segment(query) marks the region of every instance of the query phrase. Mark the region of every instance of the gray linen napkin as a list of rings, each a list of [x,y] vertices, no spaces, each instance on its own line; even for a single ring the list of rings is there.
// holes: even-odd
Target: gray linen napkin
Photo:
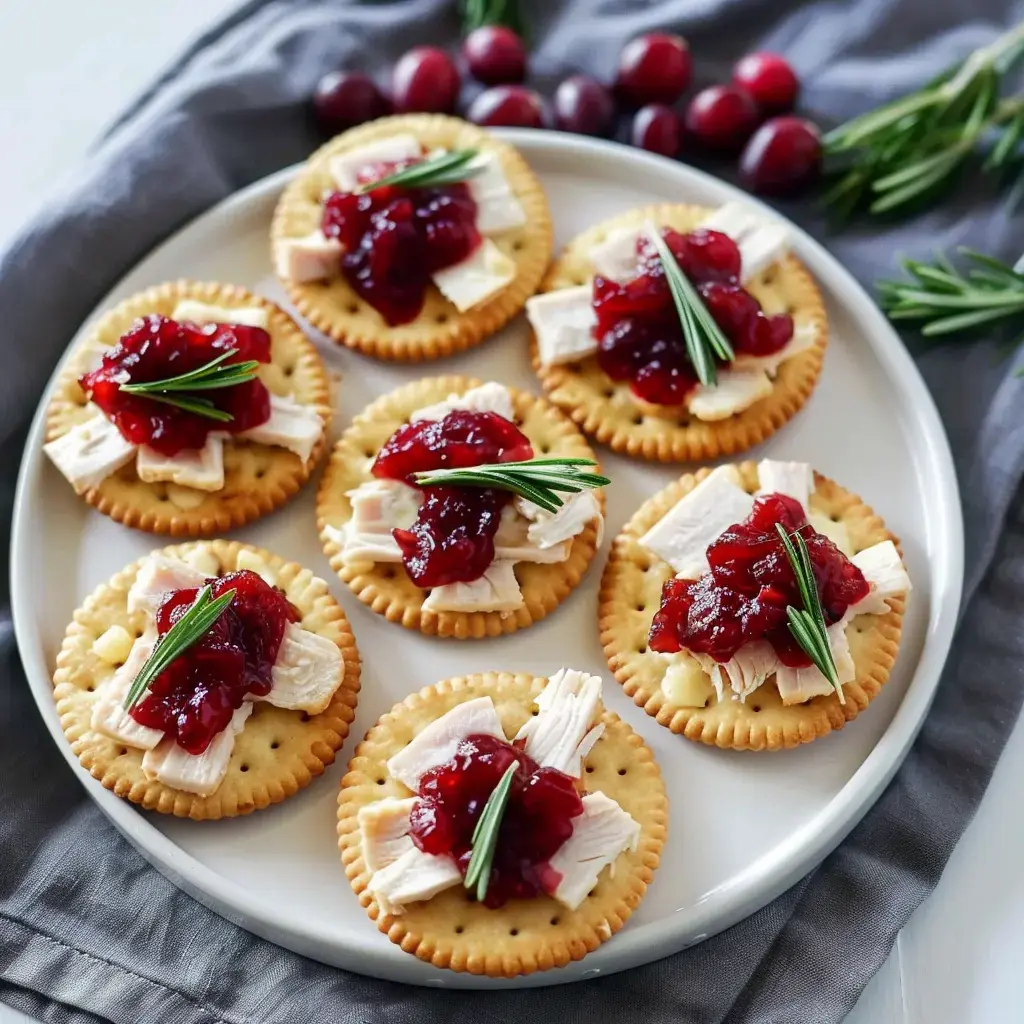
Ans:
[[[622,975],[544,991],[446,993],[369,980],[308,961],[239,930],[175,890],[120,838],[88,799],[46,734],[24,683],[5,606],[0,624],[0,999],[48,1021],[182,1022],[450,1022],[524,1020],[689,1022],[825,1022],[841,1020],[888,953],[898,930],[931,889],[979,801],[1021,704],[1024,651],[1024,510],[1014,501],[1024,466],[1024,422],[1019,414],[1021,384],[993,344],[921,352],[919,361],[944,416],[960,469],[968,531],[966,608],[935,707],[902,770],[870,814],[823,865],[764,910],[696,948]],[[453,9],[441,0],[409,0],[372,4],[271,0],[250,3],[184,55],[108,134],[64,193],[54,196],[0,263],[0,318],[5,372],[0,377],[0,512],[7,527],[22,438],[44,381],[81,320],[118,277],[172,229],[239,187],[305,155],[315,142],[303,114],[304,100],[321,72],[339,65],[381,69],[411,42],[450,42],[457,28]],[[527,4],[534,31],[533,65],[548,85],[570,68],[608,74],[623,40],[640,31],[668,26],[690,37],[701,78],[723,78],[736,55],[757,46],[790,54],[805,79],[804,108],[824,123],[843,118],[922,81],[1020,16],[1009,2],[974,0],[971,23],[950,6],[925,0],[859,0],[849,3],[748,0],[536,0]],[[976,194],[902,226],[858,228],[833,239],[804,205],[784,209],[830,246],[866,284],[888,268],[894,249],[923,256],[934,245],[969,243],[1013,261],[1010,214],[993,198]]]

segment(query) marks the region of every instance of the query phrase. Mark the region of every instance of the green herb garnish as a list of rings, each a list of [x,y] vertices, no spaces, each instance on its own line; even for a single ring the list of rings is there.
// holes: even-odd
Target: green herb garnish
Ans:
[[[521,38],[526,39],[526,26],[517,0],[461,0],[462,34],[467,35],[476,28],[488,25],[503,25],[515,31]]]
[[[582,467],[596,467],[595,461],[583,458],[546,458],[451,469],[443,469],[415,473],[412,480],[419,486],[465,486],[494,488],[512,492],[534,503],[546,511],[555,513],[564,503],[558,492],[575,493],[608,485],[611,481],[602,475],[585,471]]]
[[[809,554],[805,541],[799,532],[794,534],[796,542],[795,546],[785,528],[777,522],[776,527],[793,571],[800,592],[803,608],[787,607],[789,630],[801,648],[835,689],[841,703],[845,705],[845,699],[830,645],[824,616]]]
[[[132,684],[124,702],[124,709],[130,710],[149,686],[172,662],[189,649],[205,635],[233,600],[236,592],[232,589],[215,599],[211,599],[212,585],[206,584],[197,594],[191,606],[157,641],[149,657]]]
[[[647,226],[647,236],[659,255],[680,322],[689,357],[701,383],[706,386],[713,386],[718,382],[714,356],[730,363],[735,357],[734,351],[721,329],[708,311],[696,290],[679,266],[657,227]]]
[[[476,160],[480,152],[474,148],[441,153],[410,165],[383,178],[362,185],[358,191],[365,193],[384,186],[400,186],[406,188],[424,188],[441,186],[462,182],[479,174],[485,169],[484,163]]]
[[[509,766],[488,798],[474,829],[471,841],[471,853],[464,881],[467,890],[475,890],[476,900],[483,902],[487,892],[501,822],[508,800],[514,774],[520,763],[516,761]]]

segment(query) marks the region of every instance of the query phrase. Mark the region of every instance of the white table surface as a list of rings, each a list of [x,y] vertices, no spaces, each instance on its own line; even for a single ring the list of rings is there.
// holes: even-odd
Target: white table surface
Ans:
[[[172,3],[132,0],[41,0],[29,3],[0,2],[0,37],[6,44],[0,71],[0,149],[6,154],[0,197],[0,248],[8,242],[31,211],[43,204],[53,183],[72,171],[92,140],[132,97],[208,24],[237,5],[237,0],[176,0]],[[1024,1024],[1024,856],[1024,821],[1018,780],[1024,778],[1024,724],[1018,724],[976,819],[956,851],[936,892],[909,922],[891,956],[847,1019],[847,1024]],[[0,1004],[0,1024],[27,1020]]]

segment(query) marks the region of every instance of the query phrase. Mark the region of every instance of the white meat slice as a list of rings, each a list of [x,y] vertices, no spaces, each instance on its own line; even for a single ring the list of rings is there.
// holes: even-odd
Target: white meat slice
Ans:
[[[514,738],[525,741],[524,751],[540,765],[552,767],[576,778],[580,777],[583,759],[605,730],[603,724],[592,725],[600,712],[602,678],[564,667],[553,675],[535,701],[539,713],[529,718]]]
[[[737,485],[736,471],[731,467],[719,467],[685,496],[640,539],[641,545],[668,562],[680,577],[696,579],[709,567],[706,555],[707,548],[727,528],[745,519],[753,507],[753,498]]]
[[[297,454],[304,463],[309,459],[324,430],[323,421],[315,408],[282,396],[270,394],[270,417],[263,423],[239,434],[240,438],[267,445],[282,447]]]
[[[215,736],[205,751],[197,756],[189,753],[171,738],[164,738],[157,747],[146,752],[142,761],[142,767],[145,774],[173,788],[207,797],[218,789],[226,774],[237,734],[241,732],[254,706],[249,702],[245,702],[234,713],[227,727]]]
[[[223,489],[224,483],[223,437],[216,432],[208,435],[203,448],[185,450],[173,456],[166,456],[147,445],[142,445],[138,450],[136,467],[139,478],[146,482],[170,482],[197,490],[213,492]]]
[[[365,145],[331,157],[328,162],[328,172],[341,192],[355,192],[360,186],[360,173],[377,164],[401,162],[421,157],[423,150],[418,140],[411,132],[386,137]]]
[[[550,880],[556,883],[553,889],[546,888],[552,896],[568,908],[575,910],[594,888],[602,871],[610,864],[614,872],[614,862],[624,851],[637,849],[641,830],[640,825],[612,799],[598,791],[582,797],[583,813],[574,819],[572,834],[549,861]]]
[[[454,410],[467,410],[477,412],[492,412],[511,421],[515,416],[510,393],[506,386],[493,382],[488,382],[471,389],[462,395],[450,394],[444,401],[416,410],[409,419],[413,422],[424,420],[440,420]]]
[[[599,520],[599,526],[603,528],[603,517],[597,497],[591,489],[563,496],[563,504],[554,514],[521,497],[515,498],[515,507],[519,513],[531,521],[527,533],[528,539],[539,547],[544,548],[560,545],[581,533],[591,521]],[[599,529],[598,544],[600,544],[602,530]]]
[[[192,299],[182,299],[177,303],[170,317],[177,321],[188,321],[201,324],[212,323],[251,326],[266,330],[268,326],[268,310],[263,307],[242,307],[234,308],[217,306]]]
[[[759,494],[779,493],[796,499],[807,514],[809,510],[809,498],[815,487],[813,470],[808,463],[763,459],[758,464]]]
[[[609,232],[603,241],[591,247],[588,253],[588,257],[595,270],[596,274],[610,280],[620,282],[629,280],[637,276],[637,243],[644,230],[643,226],[618,227]]]
[[[748,204],[734,201],[725,204],[715,210],[699,224],[700,228],[719,232],[727,235],[737,242],[752,232],[765,219]]]
[[[496,153],[481,154],[480,162],[484,170],[467,180],[468,189],[477,205],[476,228],[482,235],[494,235],[525,225],[527,221],[525,211],[512,190]]]
[[[458,704],[443,716],[430,723],[386,763],[389,773],[415,793],[421,776],[430,769],[447,761],[453,756],[460,742],[470,735],[484,734],[504,739],[504,733],[493,702],[489,696],[482,696]]]
[[[705,655],[693,655],[697,661],[708,674],[720,701],[724,699],[725,688],[727,684],[741,701],[764,683],[779,667],[780,663],[771,644],[766,641],[760,640],[749,642],[740,647],[728,662],[720,663]]]
[[[414,846],[409,833],[411,811],[416,802],[417,797],[401,798],[389,797],[361,807],[358,812],[357,819],[360,831],[362,857],[367,870],[372,874],[392,863]]]
[[[399,563],[403,561],[402,551],[391,533],[356,532],[353,528],[353,524],[349,521],[342,531],[328,525],[324,534],[341,546],[341,558],[347,565],[365,561],[376,563]]]
[[[44,445],[43,450],[79,494],[101,485],[103,480],[128,463],[136,455],[137,447],[123,438],[115,425],[100,413],[73,427],[64,434]]]
[[[898,551],[891,540],[886,540],[863,550],[854,555],[851,560],[863,573],[871,587],[870,593],[848,611],[848,615],[869,614],[884,614],[890,611],[886,599],[911,591],[911,582]]]
[[[305,236],[294,238],[281,238],[276,241],[274,249],[275,270],[278,276],[296,283],[305,283],[332,278],[339,273],[343,247],[338,239],[327,237],[318,229]]]
[[[386,479],[373,479],[346,493],[352,506],[353,516],[350,521],[356,532],[362,534],[377,533],[390,534],[394,528],[408,529],[415,520],[419,507],[423,500],[421,491],[401,481]]]
[[[272,672],[272,685],[269,694],[255,698],[285,709],[305,711],[311,714],[319,714],[328,706],[342,679],[342,654],[337,645],[327,638],[302,628],[298,623],[288,623]]]
[[[763,273],[768,267],[785,256],[790,248],[790,234],[788,229],[779,222],[766,220],[756,227],[753,232],[743,237],[739,244],[741,259],[741,279],[745,283],[753,280]]]
[[[830,694],[835,691],[828,679],[813,665],[803,668],[795,669],[780,665],[776,672],[775,680],[784,705],[802,703],[816,696]],[[844,618],[826,629],[840,685],[852,681],[856,676],[856,670],[846,633],[849,616],[849,612]]]
[[[373,895],[384,912],[397,915],[410,903],[426,900],[455,885],[462,883],[462,877],[453,857],[446,855],[435,855],[424,852],[413,846],[388,865],[373,874],[367,888]]]
[[[746,371],[763,370],[773,378],[778,371],[779,366],[786,361],[815,346],[818,338],[818,329],[814,323],[802,323],[795,326],[793,336],[781,350],[766,356],[756,356],[739,354],[731,364],[733,369]]]
[[[423,603],[422,610],[437,612],[443,611],[462,612],[510,612],[522,607],[524,599],[515,575],[513,562],[492,561],[481,577],[469,582],[457,582],[433,588]]]
[[[697,384],[688,396],[687,407],[689,412],[702,421],[713,422],[726,419],[743,411],[771,393],[773,384],[764,370],[732,370],[718,370],[716,384],[712,386]]]
[[[568,557],[570,546],[567,541],[553,546],[540,545],[529,538],[530,521],[518,512],[514,504],[508,504],[502,510],[498,529],[495,535],[495,560],[515,563],[526,562],[549,564],[563,561]]]
[[[561,289],[533,296],[525,303],[526,314],[536,338],[541,366],[560,365],[578,361],[596,352],[599,345],[592,332],[597,323],[592,304],[592,286],[586,285]]]
[[[151,728],[138,724],[124,707],[129,690],[151,654],[156,638],[151,632],[135,640],[126,661],[97,691],[90,722],[91,728],[129,746],[147,750],[152,749],[158,745],[164,734],[162,730]]]
[[[144,611],[153,616],[166,595],[172,591],[202,587],[207,581],[207,575],[182,561],[154,551],[143,563],[127,595],[127,607],[130,612]]]
[[[518,268],[514,260],[503,252],[492,240],[485,238],[479,246],[466,258],[460,262],[435,272],[432,276],[433,282],[441,292],[461,313],[485,302],[502,290],[515,279]]]

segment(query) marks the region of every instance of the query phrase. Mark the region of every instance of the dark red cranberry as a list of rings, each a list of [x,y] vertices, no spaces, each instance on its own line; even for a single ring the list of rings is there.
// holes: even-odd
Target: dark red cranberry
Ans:
[[[768,194],[786,194],[798,191],[815,181],[821,172],[822,150],[820,131],[811,121],[791,116],[772,118],[763,124],[752,137],[743,152],[740,162],[741,173],[747,185],[757,192]]]
[[[709,655],[721,663],[729,660],[744,643],[761,639],[769,641],[784,664],[804,668],[811,663],[788,630],[787,606],[803,607],[793,570],[775,526],[780,523],[789,533],[799,530],[807,546],[821,602],[827,624],[839,621],[850,606],[866,596],[870,588],[862,573],[831,541],[807,524],[803,508],[792,498],[779,494],[759,496],[746,520],[727,529],[706,550],[710,569],[697,580],[671,579],[664,586],[661,605],[652,624],[649,643],[652,650],[669,654],[683,649]]]
[[[191,754],[201,754],[218,733],[227,727],[234,711],[240,707],[247,694],[266,695],[272,687],[272,671],[288,623],[298,621],[299,615],[282,592],[251,571],[241,570],[212,581],[212,595],[216,598],[234,589],[234,600],[202,638],[170,664],[153,682],[146,694],[129,712],[138,723],[161,730]],[[198,589],[177,590],[167,595],[156,614],[157,634],[164,635],[194,603]]]
[[[476,97],[470,106],[466,116],[468,120],[478,125],[490,127],[506,126],[511,127],[544,128],[544,104],[539,94],[531,89],[516,85],[504,85],[487,89]]]
[[[113,348],[104,353],[100,367],[78,378],[81,386],[130,443],[147,444],[169,457],[182,451],[203,448],[211,431],[241,432],[265,422],[270,416],[269,391],[258,378],[227,388],[202,392],[202,396],[233,418],[225,423],[140,395],[122,391],[119,385],[161,380],[195,370],[228,351],[235,352],[222,366],[251,360],[270,362],[270,335],[260,328],[237,325],[180,323],[158,314],[151,314],[137,320]]]
[[[522,82],[525,76],[527,55],[525,46],[521,38],[508,27],[497,25],[487,25],[473,30],[464,40],[462,51],[471,75],[479,81],[488,85]]]
[[[688,132],[706,148],[717,152],[730,153],[738,151],[752,134],[758,122],[758,110],[750,95],[735,86],[716,85],[702,90],[691,100],[686,112],[685,121]]]
[[[560,83],[554,95],[553,103],[556,126],[561,130],[575,133],[601,136],[608,133],[614,114],[614,103],[608,90],[594,78],[584,75],[573,75]]]
[[[799,80],[789,63],[780,55],[767,52],[757,52],[746,55],[734,66],[732,78],[734,84],[746,90],[764,113],[780,113],[791,109],[795,104],[800,88]]]
[[[390,112],[390,105],[369,76],[356,72],[337,71],[326,74],[319,81],[313,95],[313,106],[320,127],[327,133],[337,133],[359,124],[385,115]]]
[[[696,285],[714,282],[733,282],[739,280],[741,272],[741,253],[735,241],[721,232],[700,228],[684,236],[673,233],[678,241],[670,240],[670,245],[677,260],[688,276]]]
[[[520,764],[513,777],[498,837],[485,902],[488,907],[497,908],[513,898],[530,898],[554,889],[559,879],[547,863],[573,832],[573,819],[583,813],[583,803],[572,778],[553,768],[541,768],[521,750],[502,739],[486,735],[472,735],[461,742],[453,759],[430,770],[421,778],[418,797],[410,816],[410,833],[417,848],[433,854],[452,854],[464,875],[469,864],[473,831],[485,804],[506,771],[515,761]]]
[[[616,88],[627,101],[637,105],[653,103],[672,104],[680,97],[689,84],[692,71],[691,55],[686,40],[679,36],[659,33],[651,33],[635,38],[627,44],[621,53]]]
[[[392,78],[392,97],[396,110],[400,112],[421,112],[450,113],[454,111],[460,87],[460,76],[450,56],[440,49],[428,46],[419,46],[407,51],[395,65]]]
[[[682,130],[678,116],[670,107],[659,104],[650,104],[637,111],[634,117],[631,132],[631,141],[634,146],[668,157],[673,157],[677,155],[681,147]]]

